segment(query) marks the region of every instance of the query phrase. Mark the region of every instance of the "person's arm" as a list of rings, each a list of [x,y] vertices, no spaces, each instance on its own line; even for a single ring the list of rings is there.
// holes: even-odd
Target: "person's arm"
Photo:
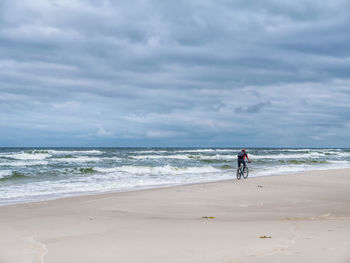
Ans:
[[[247,159],[250,164],[251,161],[248,156],[246,153],[246,155]]]

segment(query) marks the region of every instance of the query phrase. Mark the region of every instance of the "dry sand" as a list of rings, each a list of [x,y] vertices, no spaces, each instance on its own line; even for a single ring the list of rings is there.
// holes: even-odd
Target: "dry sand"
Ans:
[[[138,262],[142,263],[169,262],[250,262],[285,262],[350,263],[350,169],[310,172],[293,175],[273,176],[175,187],[169,188],[69,198],[50,201],[0,207],[0,263],[38,262],[59,263],[79,263]]]

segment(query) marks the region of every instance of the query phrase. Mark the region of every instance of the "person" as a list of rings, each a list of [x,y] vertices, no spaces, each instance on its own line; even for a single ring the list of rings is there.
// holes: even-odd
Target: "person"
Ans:
[[[242,163],[243,165],[243,169],[245,169],[246,165],[245,159],[246,157],[249,163],[251,162],[251,161],[248,156],[247,151],[246,153],[246,149],[242,149],[238,154],[237,156],[238,158],[238,169]]]

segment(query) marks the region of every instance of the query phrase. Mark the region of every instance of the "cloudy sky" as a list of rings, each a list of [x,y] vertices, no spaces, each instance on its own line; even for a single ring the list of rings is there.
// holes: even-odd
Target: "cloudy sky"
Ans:
[[[202,146],[232,147],[236,146],[257,147],[350,147],[350,2],[346,0],[255,1],[245,0],[188,0],[184,1],[144,0],[0,0],[0,146]]]

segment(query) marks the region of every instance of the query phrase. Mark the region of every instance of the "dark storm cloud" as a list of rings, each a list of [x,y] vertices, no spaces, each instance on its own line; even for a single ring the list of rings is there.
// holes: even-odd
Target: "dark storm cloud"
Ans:
[[[233,145],[246,144],[266,146],[281,145],[301,146],[306,145],[316,146],[320,143],[343,145],[345,131],[349,126],[349,97],[350,37],[348,33],[350,13],[348,1],[212,1],[94,1],[80,0],[2,1],[0,5],[0,127],[3,132],[2,145],[21,144],[26,141],[43,145],[59,139],[57,144],[98,145],[116,145],[139,144],[142,139],[144,144],[173,145],[207,145]],[[41,134],[45,140],[33,140],[34,134]],[[12,130],[22,130],[14,137]]]

